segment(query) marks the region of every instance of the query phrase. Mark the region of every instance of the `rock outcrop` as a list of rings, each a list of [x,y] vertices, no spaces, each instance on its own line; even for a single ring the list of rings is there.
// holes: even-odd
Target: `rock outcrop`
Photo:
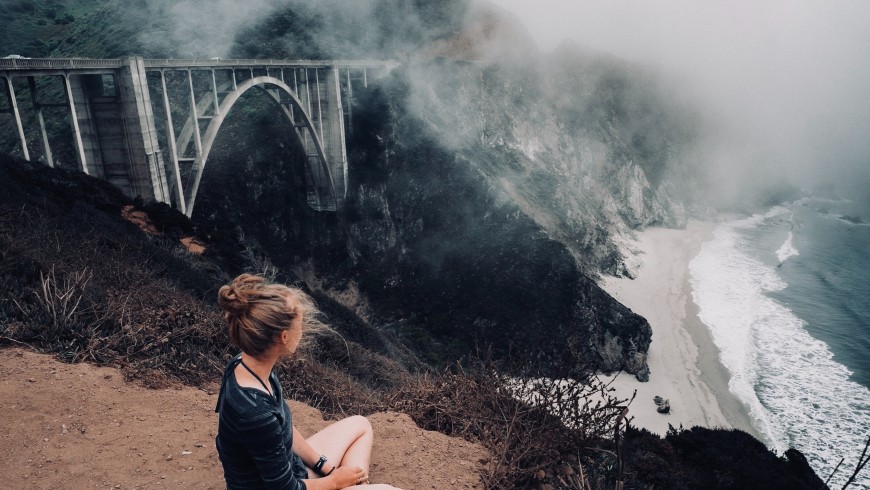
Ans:
[[[255,137],[241,148],[226,143],[215,149],[198,198],[197,218],[238,223],[245,235],[285,270],[298,270],[303,263],[328,295],[355,284],[371,323],[434,362],[452,359],[489,344],[500,354],[532,358],[559,372],[572,372],[593,366],[605,371],[643,372],[651,336],[649,324],[602,291],[595,283],[598,274],[631,275],[620,244],[636,229],[653,225],[681,226],[686,220],[687,177],[680,154],[691,142],[690,129],[683,126],[683,114],[656,91],[654,80],[638,68],[566,47],[549,56],[519,61],[477,45],[473,62],[443,53],[454,40],[476,39],[476,43],[496,42],[485,36],[462,33],[481,26],[465,23],[458,3],[423,33],[378,32],[402,53],[404,65],[366,90],[355,90],[353,132],[348,141],[350,186],[343,209],[336,215],[319,215],[306,209],[299,149],[274,145],[289,128],[250,128],[252,121],[230,114],[225,126]],[[294,39],[294,26],[268,22],[272,38]],[[252,143],[260,154],[256,164],[245,164],[244,180],[239,180],[234,162],[247,161]],[[341,54],[313,42],[308,49],[325,57]],[[330,46],[343,46],[349,33],[331,32]],[[276,57],[291,55],[272,43]],[[482,26],[494,22],[489,12]]]
[[[659,396],[654,396],[654,402],[657,407],[656,412],[664,414],[669,414],[671,407],[668,399],[664,399]]]

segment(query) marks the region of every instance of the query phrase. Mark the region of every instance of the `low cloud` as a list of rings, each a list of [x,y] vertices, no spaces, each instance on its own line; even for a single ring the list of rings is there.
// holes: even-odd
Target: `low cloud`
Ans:
[[[774,180],[787,176],[796,184],[808,186],[821,180],[853,181],[856,176],[866,177],[870,161],[870,30],[870,3],[858,0],[831,3],[786,0],[745,3],[718,1],[665,0],[656,2],[555,0],[534,4],[520,0],[492,0],[518,16],[529,29],[542,50],[549,51],[568,39],[589,48],[657,68],[669,79],[674,96],[690,100],[706,114],[706,158],[716,181],[739,187],[748,178]]]

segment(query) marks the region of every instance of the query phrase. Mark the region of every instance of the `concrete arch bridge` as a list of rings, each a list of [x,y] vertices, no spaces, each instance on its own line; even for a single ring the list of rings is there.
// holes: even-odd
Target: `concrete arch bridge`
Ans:
[[[342,205],[347,189],[346,132],[350,131],[353,90],[366,86],[370,78],[383,76],[399,64],[387,61],[225,60],[161,60],[134,57],[123,59],[0,59],[0,71],[7,103],[0,111],[11,114],[24,159],[31,158],[21,112],[28,108],[34,111],[40,133],[41,160],[52,167],[54,163],[44,107],[64,107],[68,111],[78,169],[113,183],[129,195],[167,203],[191,216],[204,169],[225,117],[245,93],[252,89],[264,90],[289,120],[306,154],[305,174],[308,204],[315,210],[334,211]],[[39,97],[49,91],[35,83],[38,77],[55,77],[62,82],[62,102],[48,103]],[[15,89],[26,80],[30,103],[20,104]]]

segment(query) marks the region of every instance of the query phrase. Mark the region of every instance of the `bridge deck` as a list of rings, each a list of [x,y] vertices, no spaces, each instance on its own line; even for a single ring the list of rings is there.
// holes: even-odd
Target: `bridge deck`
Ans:
[[[7,112],[13,115],[19,143],[26,160],[30,159],[24,123],[16,101],[14,80],[26,78],[34,112],[40,128],[42,155],[48,165],[54,166],[43,108],[58,106],[40,101],[36,77],[61,78],[79,167],[84,172],[107,179],[132,196],[169,203],[190,216],[208,157],[225,115],[248,89],[261,88],[278,103],[284,116],[294,125],[290,135],[297,137],[308,156],[305,163],[306,188],[309,206],[320,211],[334,211],[341,205],[347,190],[347,164],[344,117],[352,121],[353,71],[361,72],[362,86],[367,87],[369,74],[379,78],[399,66],[398,62],[373,60],[201,59],[144,59],[138,56],[119,59],[55,58],[48,59],[10,58],[0,59],[0,76],[8,104]],[[155,94],[161,98],[165,128],[160,134],[150,91],[157,82],[161,87]],[[168,90],[164,72],[184,72],[187,84],[176,84],[175,94]],[[179,133],[174,130],[173,108],[190,107],[180,112],[186,119]],[[208,72],[212,81],[207,88],[194,83],[194,72]],[[112,75],[113,88],[109,97],[105,96],[105,75]],[[181,162],[189,162],[186,180],[182,179]]]
[[[391,69],[398,66],[398,62],[373,60],[303,60],[269,59],[144,59],[145,70],[230,69],[267,68],[317,68],[336,67],[340,69],[378,69],[382,68]],[[38,58],[24,58],[22,59],[0,59],[0,76],[23,76],[46,75],[63,73],[90,74],[109,73],[128,64],[128,59]]]

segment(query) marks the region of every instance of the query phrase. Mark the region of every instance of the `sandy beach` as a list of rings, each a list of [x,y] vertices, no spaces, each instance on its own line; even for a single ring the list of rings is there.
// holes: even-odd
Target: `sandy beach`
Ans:
[[[670,426],[734,427],[748,432],[760,439],[759,433],[753,428],[746,407],[728,391],[728,372],[719,360],[718,352],[705,325],[698,319],[697,308],[692,300],[688,264],[699,252],[703,242],[712,238],[713,222],[690,221],[685,230],[650,228],[638,234],[638,240],[631,245],[639,252],[637,257],[642,264],[635,279],[606,277],[599,284],[609,293],[625,305],[648,320],[653,332],[649,355],[650,380],[642,384],[633,375],[621,374],[611,384],[620,397],[628,397],[637,389],[637,397],[629,409],[634,425],[664,436]],[[653,398],[660,396],[670,401],[671,411],[667,415],[658,413]],[[605,381],[613,377],[602,376]]]

